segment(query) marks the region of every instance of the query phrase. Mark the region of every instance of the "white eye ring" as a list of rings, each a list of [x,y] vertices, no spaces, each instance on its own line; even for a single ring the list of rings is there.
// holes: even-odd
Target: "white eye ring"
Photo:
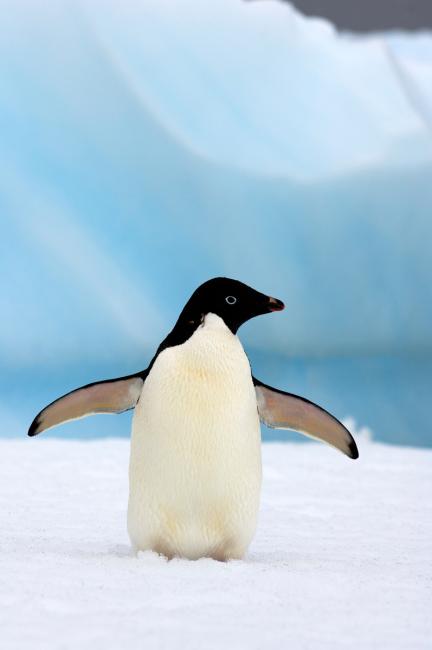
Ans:
[[[233,305],[237,302],[237,298],[233,296],[227,296],[225,299],[225,300],[229,305]]]

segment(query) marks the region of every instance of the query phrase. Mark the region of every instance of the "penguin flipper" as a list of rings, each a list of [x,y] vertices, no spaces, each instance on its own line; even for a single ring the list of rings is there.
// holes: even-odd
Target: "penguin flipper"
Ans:
[[[277,429],[291,429],[313,438],[323,441],[341,451],[350,458],[355,459],[359,456],[357,446],[353,437],[342,423],[321,407],[302,397],[276,389],[264,384],[253,377],[257,400],[258,411],[261,421],[269,427]]]
[[[47,406],[35,417],[28,431],[28,436],[35,436],[43,431],[68,421],[99,413],[120,413],[134,408],[140,396],[145,377],[143,373],[136,375],[127,376],[122,378],[92,383],[76,389],[57,399]]]

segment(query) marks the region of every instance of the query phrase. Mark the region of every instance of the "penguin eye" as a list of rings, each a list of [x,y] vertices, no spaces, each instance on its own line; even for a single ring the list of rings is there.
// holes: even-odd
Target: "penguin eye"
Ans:
[[[225,299],[225,300],[229,305],[233,305],[237,302],[237,298],[233,296],[227,296]]]

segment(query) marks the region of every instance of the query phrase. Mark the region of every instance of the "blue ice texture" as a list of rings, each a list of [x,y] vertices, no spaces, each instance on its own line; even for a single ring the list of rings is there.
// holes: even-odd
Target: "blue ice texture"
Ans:
[[[173,324],[186,299],[198,284],[215,275],[232,276],[285,301],[286,311],[249,322],[239,331],[257,376],[265,382],[308,396],[341,417],[350,416],[372,429],[378,440],[432,446],[432,431],[428,411],[432,381],[432,37],[431,33],[341,34],[325,19],[304,17],[287,2],[229,0],[92,0],[0,0],[0,314],[0,435],[24,436],[34,414],[55,397],[81,384],[142,369]],[[127,416],[94,418],[69,424],[46,435],[76,436],[129,435]]]

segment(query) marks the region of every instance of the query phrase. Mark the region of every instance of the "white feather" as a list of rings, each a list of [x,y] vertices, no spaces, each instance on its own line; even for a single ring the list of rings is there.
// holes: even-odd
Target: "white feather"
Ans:
[[[249,363],[238,337],[232,334],[220,317],[208,313],[204,322],[184,344],[166,349],[157,358],[145,382],[133,419],[130,465],[130,490],[128,516],[128,530],[133,545],[140,550],[152,549],[169,557],[180,556],[192,559],[207,556],[219,559],[239,558],[243,556],[255,532],[261,483],[261,455],[259,419]]]

